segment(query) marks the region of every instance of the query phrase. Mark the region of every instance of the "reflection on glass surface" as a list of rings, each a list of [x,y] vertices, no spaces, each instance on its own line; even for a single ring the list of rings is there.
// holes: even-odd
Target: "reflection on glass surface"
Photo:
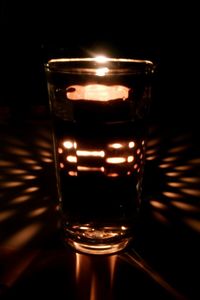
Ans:
[[[124,101],[124,100],[128,99],[130,89],[128,87],[121,85],[109,85],[111,86],[100,84],[90,84],[88,85],[73,85],[66,88],[66,95],[67,99],[75,101],[75,100],[94,101],[106,102],[116,100]],[[106,75],[109,71],[109,69],[107,68],[100,68],[96,69],[96,76],[102,76]]]
[[[140,204],[141,188],[145,157],[145,144],[144,135],[139,133],[134,135],[131,131],[135,130],[130,127],[130,133],[124,135],[122,126],[103,128],[100,127],[96,128],[94,133],[90,127],[77,133],[75,129],[69,130],[64,129],[56,139],[56,149],[57,175],[59,179],[60,203],[60,208],[64,230],[64,239],[66,238],[67,244],[71,245],[81,252],[96,254],[112,253],[123,249],[131,239],[136,226]],[[99,130],[99,135],[95,132]]]
[[[84,145],[77,140],[67,139],[59,141],[58,150],[58,158],[60,169],[63,169],[67,171],[69,176],[79,176],[88,174],[91,172],[96,172],[105,176],[113,177],[122,176],[128,176],[135,173],[135,172],[139,172],[144,163],[144,159],[145,155],[144,150],[145,150],[144,145],[145,144],[144,140],[135,141],[131,140],[117,141],[108,141],[102,146],[100,142],[102,149],[98,144],[92,147],[91,147],[90,143],[85,142]]]

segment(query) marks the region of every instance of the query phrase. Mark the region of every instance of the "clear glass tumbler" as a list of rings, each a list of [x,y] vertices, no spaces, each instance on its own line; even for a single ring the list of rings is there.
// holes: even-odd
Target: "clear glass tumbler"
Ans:
[[[91,254],[108,254],[117,252],[125,248],[133,238],[138,219],[140,207],[144,164],[145,160],[145,138],[147,126],[147,116],[151,100],[152,75],[154,70],[153,62],[145,60],[110,58],[101,56],[94,58],[73,58],[51,59],[45,66],[51,115],[52,115],[54,152],[56,174],[63,233],[66,244],[70,245],[78,251]]]

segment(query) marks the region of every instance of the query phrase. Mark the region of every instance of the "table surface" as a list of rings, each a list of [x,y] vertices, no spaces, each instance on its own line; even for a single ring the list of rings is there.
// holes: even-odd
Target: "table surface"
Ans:
[[[178,124],[166,126],[154,124],[150,127],[145,168],[143,199],[139,230],[135,239],[125,251],[114,255],[102,256],[94,256],[77,253],[63,244],[60,233],[57,206],[54,168],[52,158],[52,145],[50,125],[48,117],[41,108],[37,108],[25,119],[4,106],[0,111],[0,135],[1,139],[0,148],[0,183],[0,293],[1,299],[20,299],[52,296],[65,299],[97,300],[144,299],[200,299],[199,281],[200,269],[199,257],[200,249],[199,237],[200,228],[200,147],[198,138],[198,130],[195,126],[187,127],[182,124]]]

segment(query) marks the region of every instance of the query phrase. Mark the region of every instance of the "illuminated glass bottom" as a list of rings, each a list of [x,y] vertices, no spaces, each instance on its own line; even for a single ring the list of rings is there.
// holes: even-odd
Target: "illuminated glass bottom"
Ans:
[[[128,228],[124,226],[116,227],[102,227],[97,229],[88,226],[75,226],[75,228],[68,229],[64,232],[66,233],[65,238],[65,244],[69,245],[78,251],[83,253],[99,255],[115,253],[120,251],[127,247],[132,238],[127,235]]]

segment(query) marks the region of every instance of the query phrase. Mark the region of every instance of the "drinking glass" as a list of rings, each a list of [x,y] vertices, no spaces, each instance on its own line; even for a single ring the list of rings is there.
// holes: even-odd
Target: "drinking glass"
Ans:
[[[103,56],[92,58],[56,58],[48,61],[45,66],[50,108],[52,120],[55,167],[63,237],[66,244],[70,245],[78,251],[90,254],[108,254],[117,252],[125,248],[134,238],[140,210],[142,183],[145,159],[145,138],[148,126],[147,118],[151,100],[152,77],[154,70],[154,65],[153,61],[122,58],[107,58]]]

